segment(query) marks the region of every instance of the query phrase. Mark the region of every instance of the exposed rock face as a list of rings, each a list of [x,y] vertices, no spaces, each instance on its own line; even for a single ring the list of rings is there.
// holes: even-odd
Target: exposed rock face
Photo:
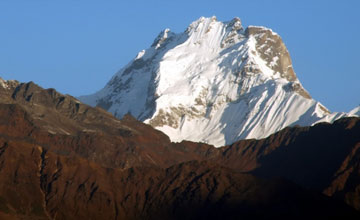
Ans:
[[[347,118],[337,121],[333,125],[325,123],[303,128],[297,127],[284,129],[266,139],[240,141],[230,146],[219,148],[204,144],[191,142],[171,143],[168,137],[162,133],[128,115],[120,121],[100,108],[93,108],[81,103],[73,97],[60,94],[52,89],[45,90],[32,83],[17,83],[12,87],[0,87],[0,218],[9,219],[213,219],[255,218],[260,219],[278,218],[282,219],[297,218],[301,219],[336,218],[359,219],[359,214],[340,200],[359,209],[359,173],[358,158],[360,118]]]
[[[274,33],[272,30],[262,27],[250,26],[245,30],[245,34],[248,38],[252,35],[256,40],[256,50],[260,55],[261,58],[265,61],[268,66],[272,67],[275,73],[279,72],[281,77],[286,79],[291,82],[295,81],[297,78],[293,69],[291,59],[288,51],[285,45],[278,34]]]
[[[208,143],[219,147],[227,144],[231,144],[240,139],[263,138],[288,126],[297,125],[308,126],[320,120],[330,122],[347,114],[332,114],[318,102],[312,99],[296,77],[288,50],[279,35],[267,28],[250,26],[244,29],[239,18],[235,18],[228,22],[217,21],[216,17],[206,18],[202,17],[195,21],[182,33],[176,34],[167,29],[161,32],[149,49],[142,51],[127,65],[117,73],[113,77],[103,89],[92,95],[80,97],[80,100],[93,106],[99,106],[113,113],[116,117],[121,118],[127,113],[167,134],[171,140],[179,142],[185,140]]]
[[[256,50],[260,55],[261,59],[265,61],[267,65],[273,69],[275,73],[279,73],[281,77],[287,79],[288,81],[294,83],[289,83],[290,88],[295,92],[308,99],[312,99],[310,95],[301,85],[298,81],[293,68],[291,59],[288,51],[280,36],[269,29],[262,27],[250,26],[245,30],[245,34],[248,38],[252,35],[256,40]]]

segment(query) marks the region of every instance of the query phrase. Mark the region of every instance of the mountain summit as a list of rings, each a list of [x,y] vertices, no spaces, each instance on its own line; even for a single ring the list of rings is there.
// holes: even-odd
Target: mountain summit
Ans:
[[[80,100],[93,106],[99,106],[113,113],[116,117],[121,118],[128,113],[138,119],[147,123],[169,135],[172,141],[188,140],[207,143],[219,146],[230,144],[239,139],[263,138],[287,126],[298,125],[311,125],[319,121],[332,121],[345,115],[344,113],[330,113],[323,105],[312,99],[309,93],[303,88],[294,71],[289,53],[280,36],[269,28],[255,26],[243,27],[239,18],[235,18],[228,22],[219,22],[214,15],[210,18],[202,17],[190,24],[188,28],[182,33],[174,33],[167,29],[161,32],[149,48],[138,53],[134,59],[118,72],[112,78],[103,89],[91,95],[79,97]]]

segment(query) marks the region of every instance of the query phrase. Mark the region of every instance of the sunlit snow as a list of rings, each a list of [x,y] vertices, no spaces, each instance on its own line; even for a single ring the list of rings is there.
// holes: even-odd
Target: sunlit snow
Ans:
[[[216,17],[206,18],[202,17],[187,28],[185,32],[176,34],[167,29],[161,32],[150,48],[142,51],[127,65],[118,72],[103,89],[92,95],[80,97],[82,101],[91,105],[101,105],[116,116],[120,118],[129,113],[140,120],[151,124],[168,135],[174,141],[187,140],[212,144],[218,147],[226,144],[230,144],[239,139],[263,138],[287,126],[298,125],[311,125],[319,121],[332,121],[347,114],[341,113],[329,114],[326,109],[318,102],[310,98],[306,98],[294,91],[288,89],[294,82],[301,86],[300,81],[290,82],[273,69],[279,57],[274,56],[269,66],[261,57],[256,48],[257,41],[254,35],[247,36],[241,24],[240,19],[236,18],[229,22],[216,21]],[[262,28],[271,31],[271,35],[278,35],[269,29]]]

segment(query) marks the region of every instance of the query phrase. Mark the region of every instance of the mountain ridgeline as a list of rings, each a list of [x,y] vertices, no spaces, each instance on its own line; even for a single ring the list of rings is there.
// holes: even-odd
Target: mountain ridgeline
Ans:
[[[150,125],[168,135],[172,141],[178,141],[187,140],[211,144],[217,147],[230,144],[240,139],[263,138],[286,127],[295,125],[308,126],[321,121],[331,122],[341,117],[348,116],[344,113],[332,113],[317,101],[313,100],[308,92],[303,88],[294,71],[289,53],[280,36],[270,29],[263,27],[251,26],[244,28],[239,17],[227,22],[218,21],[216,17],[206,18],[202,17],[192,23],[184,32],[176,34],[167,29],[161,32],[149,49],[139,52],[137,56],[118,72],[112,78],[103,89],[91,95],[79,97],[81,101],[93,106],[99,106],[112,113],[119,118],[129,113],[137,119]]]
[[[339,119],[332,124],[320,123],[312,127],[298,127],[286,128],[261,140],[241,140],[231,145],[219,148],[210,145],[185,141],[173,144],[165,134],[127,114],[121,121],[99,107],[94,108],[80,102],[76,98],[58,93],[53,89],[43,89],[33,83],[20,83],[16,81],[2,81],[0,91],[0,219],[241,219],[336,219],[340,218],[358,219],[360,210],[359,175],[360,119],[355,117]]]
[[[167,29],[161,32],[150,47],[142,51],[113,77],[103,89],[92,95],[77,98],[59,93],[54,89],[44,89],[32,82],[26,83],[0,79],[0,219],[116,219],[347,219],[360,219],[360,126],[359,107],[348,113],[332,113],[312,98],[299,81],[292,66],[290,55],[279,35],[267,28],[251,26],[244,28],[239,18],[226,22],[217,21],[216,17],[206,18],[202,17],[195,21],[182,33],[174,33]]]

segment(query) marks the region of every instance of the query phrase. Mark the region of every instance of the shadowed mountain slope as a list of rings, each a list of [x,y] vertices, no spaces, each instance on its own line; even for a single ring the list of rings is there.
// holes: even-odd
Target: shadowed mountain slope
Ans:
[[[271,218],[284,219],[293,218],[306,219],[353,218],[358,218],[358,212],[346,205],[341,200],[359,209],[359,134],[360,119],[356,118],[347,118],[337,121],[333,124],[320,124],[313,127],[303,127],[287,128],[265,139],[240,141],[230,146],[218,148],[206,144],[189,142],[171,143],[167,136],[148,125],[142,123],[128,115],[120,121],[102,109],[89,107],[70,96],[61,94],[52,89],[43,89],[33,83],[20,83],[8,80],[6,87],[0,87],[0,218],[9,219],[194,219],[267,219]]]

